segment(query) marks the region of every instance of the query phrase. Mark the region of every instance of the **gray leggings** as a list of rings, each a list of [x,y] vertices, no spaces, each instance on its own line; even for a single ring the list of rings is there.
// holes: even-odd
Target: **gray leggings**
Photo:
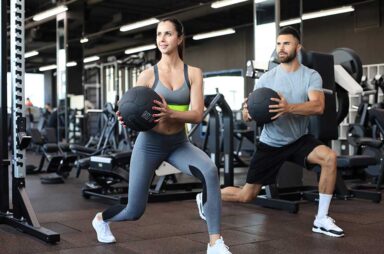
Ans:
[[[195,176],[202,181],[203,187],[203,207],[208,227],[209,234],[219,234],[221,221],[221,205],[220,188],[217,167],[204,152],[189,142],[184,131],[173,135],[164,135],[151,131],[140,133],[135,143],[131,158],[129,178],[128,203],[126,206],[122,205],[116,205],[104,211],[102,215],[104,221],[129,221],[139,219],[143,214],[145,210],[148,198],[148,192],[154,172],[164,160],[166,161],[181,171],[186,174]]]

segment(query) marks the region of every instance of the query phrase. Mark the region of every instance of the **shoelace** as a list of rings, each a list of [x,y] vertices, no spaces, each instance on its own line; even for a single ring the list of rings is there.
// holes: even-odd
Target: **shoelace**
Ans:
[[[328,220],[334,224],[335,222],[336,221],[332,218],[328,216],[327,215],[327,220]]]
[[[327,222],[328,226],[329,226],[333,228],[338,229],[337,225],[335,223],[336,221],[332,218],[328,216],[327,215],[327,219],[328,223]]]

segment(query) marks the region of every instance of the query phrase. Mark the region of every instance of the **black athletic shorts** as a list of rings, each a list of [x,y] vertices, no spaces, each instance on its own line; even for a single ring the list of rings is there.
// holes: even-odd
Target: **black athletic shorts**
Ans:
[[[276,179],[280,168],[285,161],[293,162],[308,169],[310,168],[306,161],[307,156],[312,152],[315,147],[323,144],[322,142],[316,139],[312,135],[308,134],[303,136],[296,141],[288,145],[281,147],[273,147],[261,142],[257,145],[257,149],[252,157],[249,168],[246,182],[250,184],[258,184],[267,185],[276,183]]]

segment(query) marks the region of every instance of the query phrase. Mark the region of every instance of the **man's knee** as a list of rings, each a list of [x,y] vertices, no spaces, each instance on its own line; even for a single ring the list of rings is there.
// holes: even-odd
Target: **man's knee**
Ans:
[[[326,154],[324,160],[324,162],[325,166],[326,166],[333,169],[334,168],[336,168],[337,159],[337,155],[336,152],[331,149],[329,149]]]
[[[309,155],[310,161],[311,163],[315,163],[321,165],[319,166],[324,167],[331,168],[336,167],[337,157],[337,156],[336,152],[326,146],[322,145],[317,147],[316,147],[313,152]]]

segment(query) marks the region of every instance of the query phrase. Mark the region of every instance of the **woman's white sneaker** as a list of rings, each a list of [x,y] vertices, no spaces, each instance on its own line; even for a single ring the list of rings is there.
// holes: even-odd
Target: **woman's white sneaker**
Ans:
[[[96,232],[98,241],[102,243],[112,243],[116,242],[116,240],[111,231],[109,225],[109,223],[102,220],[100,220],[96,217],[99,215],[96,215],[92,222],[92,225]]]
[[[344,236],[344,231],[335,224],[335,220],[328,216],[324,216],[326,217],[320,218],[320,219],[316,217],[313,224],[312,231],[317,233],[321,233],[329,236],[336,237],[340,237]]]
[[[221,239],[216,240],[215,244],[212,246],[211,247],[209,243],[207,249],[207,254],[231,254],[230,250],[229,252],[229,247],[225,245],[225,244],[222,237],[219,238]]]

